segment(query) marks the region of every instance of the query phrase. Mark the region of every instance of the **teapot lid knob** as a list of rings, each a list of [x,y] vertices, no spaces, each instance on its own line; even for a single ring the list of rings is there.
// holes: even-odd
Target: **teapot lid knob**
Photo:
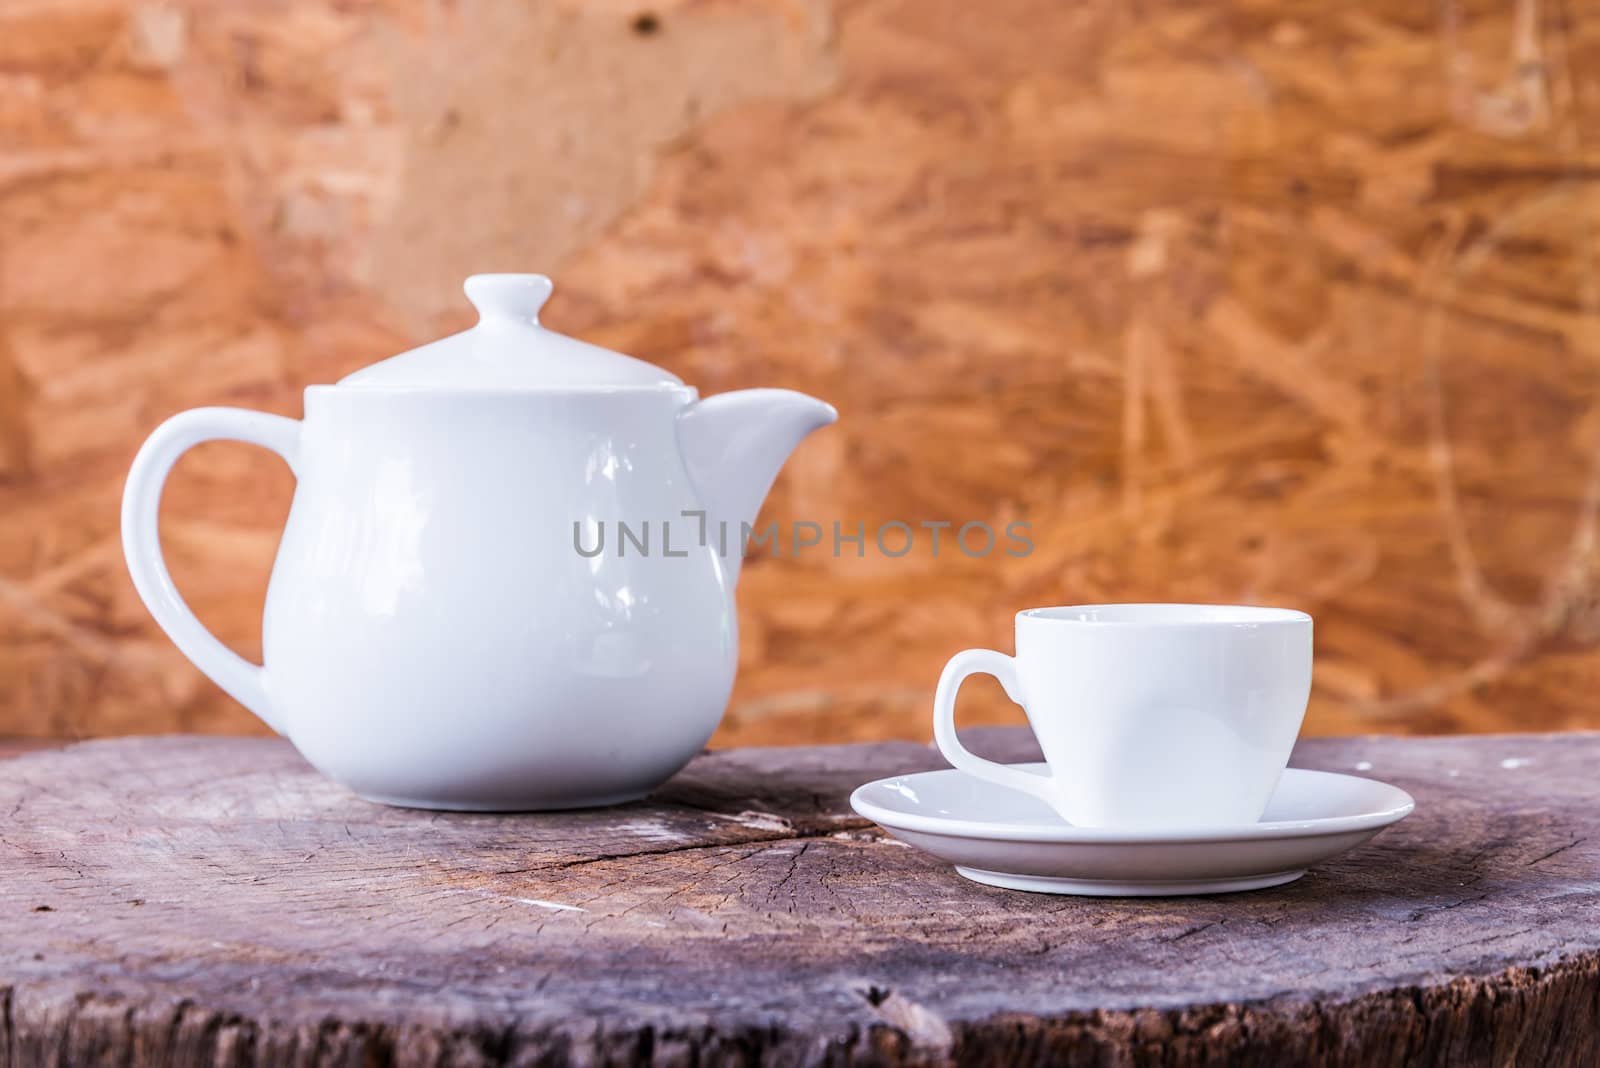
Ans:
[[[481,316],[478,324],[353,372],[340,381],[341,387],[449,391],[584,389],[610,390],[622,387],[683,387],[681,380],[670,372],[633,357],[563,335],[539,324],[539,313],[554,289],[548,276],[529,273],[477,274],[466,279],[464,291]]]
[[[465,280],[464,289],[467,297],[477,310],[483,323],[506,322],[537,324],[539,311],[553,292],[553,284],[547,276],[538,274],[496,273],[472,275]]]

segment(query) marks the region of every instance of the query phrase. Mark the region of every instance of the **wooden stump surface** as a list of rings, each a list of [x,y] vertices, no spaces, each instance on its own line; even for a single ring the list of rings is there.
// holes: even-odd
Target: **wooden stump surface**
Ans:
[[[171,737],[93,742],[0,763],[0,1065],[30,1064],[1113,1063],[1597,1064],[1600,1042],[1600,734],[1310,740],[1295,754],[1298,766],[1372,774],[1412,791],[1414,816],[1287,887],[1214,898],[1107,900],[1032,895],[972,885],[932,858],[888,840],[847,809],[848,791],[875,776],[942,765],[934,751],[912,743],[716,752],[702,757],[649,801],[608,810],[525,816],[447,815],[376,807],[321,778],[278,740]],[[1023,760],[1033,745],[1020,731],[974,732],[990,755]]]

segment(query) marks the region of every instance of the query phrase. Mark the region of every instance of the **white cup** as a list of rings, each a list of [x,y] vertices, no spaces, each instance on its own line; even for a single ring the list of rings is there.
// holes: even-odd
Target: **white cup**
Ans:
[[[1306,613],[1277,608],[1170,604],[1127,604],[1036,608],[1016,615],[1015,657],[982,648],[958,652],[944,668],[935,697],[934,724],[937,746],[954,766],[970,775],[1036,795],[1073,825],[1127,829],[1179,829],[1228,826],[1258,822],[1277,785],[1302,722],[1310,690],[1313,623]],[[967,750],[956,737],[953,708],[962,681],[973,672],[994,675],[1012,700],[1023,706],[1049,766],[1046,775],[981,759]]]

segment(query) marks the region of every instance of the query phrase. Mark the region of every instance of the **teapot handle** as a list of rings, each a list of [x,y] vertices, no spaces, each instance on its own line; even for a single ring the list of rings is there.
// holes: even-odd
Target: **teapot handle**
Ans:
[[[283,726],[271,704],[263,679],[263,668],[232,652],[202,625],[176,589],[161,552],[159,533],[159,505],[163,489],[173,464],[190,448],[207,440],[233,440],[259,445],[277,453],[295,471],[301,423],[294,419],[236,408],[210,407],[185,411],[167,420],[150,435],[135,457],[124,491],[121,515],[122,537],[126,560],[136,590],[156,621],[183,654],[210,679],[281,735]]]

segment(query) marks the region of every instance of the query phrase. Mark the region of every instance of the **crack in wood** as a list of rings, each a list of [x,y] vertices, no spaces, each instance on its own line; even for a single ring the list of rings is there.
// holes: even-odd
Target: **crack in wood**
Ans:
[[[1163,938],[1159,940],[1168,943],[1176,943],[1210,929],[1221,925],[1227,921],[1219,920],[1204,923],[1186,928],[1174,936]]]
[[[1587,837],[1579,837],[1528,862],[1527,866],[1532,867],[1572,849],[1586,841]]]
[[[1411,912],[1408,917],[1408,922],[1417,922],[1424,918],[1438,913],[1450,911],[1467,905],[1483,901],[1489,897],[1489,893],[1484,893],[1451,902],[1443,905],[1425,907]]]
[[[509,869],[498,869],[492,873],[498,875],[534,874],[543,871],[564,870],[634,858],[711,851],[755,844],[778,843],[792,841],[808,842],[812,839],[832,837],[838,827],[847,825],[844,820],[838,824],[823,828],[793,829],[786,833],[769,835],[753,835],[724,842],[689,842],[654,848],[611,853]],[[866,824],[865,820],[855,820],[856,825]]]
[[[1,1068],[16,1068],[19,1064],[16,1045],[16,1033],[13,1017],[13,987],[7,986],[0,990],[0,1048],[4,1053],[4,1064]]]

